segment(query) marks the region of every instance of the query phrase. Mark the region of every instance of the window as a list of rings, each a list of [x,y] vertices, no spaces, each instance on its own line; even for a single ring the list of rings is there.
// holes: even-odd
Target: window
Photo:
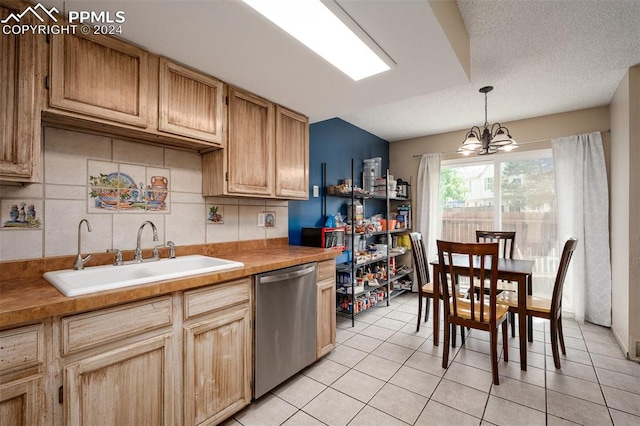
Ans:
[[[473,158],[443,162],[441,170],[440,206],[442,213],[442,239],[451,241],[474,242],[476,229],[516,231],[515,258],[535,260],[534,277],[534,294],[550,297],[559,261],[557,234],[557,218],[552,155],[550,149],[520,153],[498,155],[488,160],[484,157],[479,159]]]
[[[493,191],[493,177],[488,177],[486,178],[485,179],[485,191]]]

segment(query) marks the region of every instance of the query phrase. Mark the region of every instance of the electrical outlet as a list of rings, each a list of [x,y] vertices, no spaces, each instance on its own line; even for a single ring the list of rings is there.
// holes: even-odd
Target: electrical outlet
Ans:
[[[318,198],[319,196],[319,189],[318,185],[313,185],[313,196],[314,198]]]

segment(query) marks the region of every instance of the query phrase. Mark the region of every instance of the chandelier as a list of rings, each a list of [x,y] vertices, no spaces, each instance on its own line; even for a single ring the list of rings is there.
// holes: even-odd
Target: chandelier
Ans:
[[[485,122],[482,132],[478,126],[473,126],[466,134],[464,141],[457,152],[466,155],[478,150],[478,155],[495,154],[498,150],[507,151],[511,151],[519,146],[511,136],[508,129],[499,123],[496,123],[489,127],[487,119],[487,93],[493,90],[493,86],[486,86],[479,89],[479,92],[484,93],[485,99]]]

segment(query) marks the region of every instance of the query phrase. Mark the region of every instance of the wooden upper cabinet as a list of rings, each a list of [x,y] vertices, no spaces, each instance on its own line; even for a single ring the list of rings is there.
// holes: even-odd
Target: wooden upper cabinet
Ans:
[[[65,34],[52,37],[50,77],[51,77],[49,102],[51,107],[139,127],[146,128],[148,124],[147,110],[148,98],[148,53],[142,49],[114,38],[103,36],[77,36]]]
[[[309,134],[307,117],[289,110],[246,92],[230,87],[228,97],[228,139],[224,150],[214,151],[203,155],[203,196],[227,195],[234,196],[250,196],[262,198],[308,199]]]
[[[228,114],[229,114],[228,143],[226,147],[228,180],[227,189],[229,194],[240,194],[271,197],[274,195],[274,133],[273,129],[274,119],[274,105],[266,100],[234,88],[230,88]]]
[[[23,35],[3,34],[0,38],[0,102],[0,180],[8,180],[29,182],[34,172],[34,155],[39,160],[40,136],[39,114],[35,114],[40,103],[36,85],[38,73],[37,65],[38,61],[37,37],[27,32]],[[0,7],[0,16],[5,17],[12,12],[8,9]],[[31,18],[26,15],[25,20]]]
[[[179,135],[207,141],[223,145],[223,83],[213,78],[172,62],[161,57],[159,76],[159,115],[158,130]]]
[[[309,131],[308,118],[302,115],[276,105],[275,169],[275,179],[276,195],[283,198],[296,199],[308,199],[308,180],[309,176],[308,167]]]

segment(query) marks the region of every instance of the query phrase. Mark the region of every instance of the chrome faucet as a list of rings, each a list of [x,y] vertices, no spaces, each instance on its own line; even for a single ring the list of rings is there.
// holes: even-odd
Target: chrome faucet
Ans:
[[[107,249],[106,252],[113,253],[115,254],[113,265],[115,266],[119,266],[123,265],[122,253],[120,249],[114,248],[116,249]]]
[[[153,258],[154,260],[158,260],[160,259],[159,252],[159,248],[166,247],[170,248],[169,249],[169,254],[168,259],[174,259],[176,258],[175,249],[175,244],[171,241],[167,241],[166,243],[154,246],[153,251]]]
[[[158,241],[157,227],[150,221],[148,220],[143,222],[138,231],[137,238],[137,245],[135,251],[135,262],[140,263],[143,261],[141,245],[141,236],[143,229],[147,224],[151,225],[153,233],[153,241]]]
[[[76,258],[73,267],[74,270],[84,270],[84,264],[89,261],[93,256],[90,254],[83,258],[81,254],[81,227],[82,223],[86,223],[88,231],[91,232],[92,230],[89,222],[87,219],[83,219],[79,222],[78,229],[78,250]]]

